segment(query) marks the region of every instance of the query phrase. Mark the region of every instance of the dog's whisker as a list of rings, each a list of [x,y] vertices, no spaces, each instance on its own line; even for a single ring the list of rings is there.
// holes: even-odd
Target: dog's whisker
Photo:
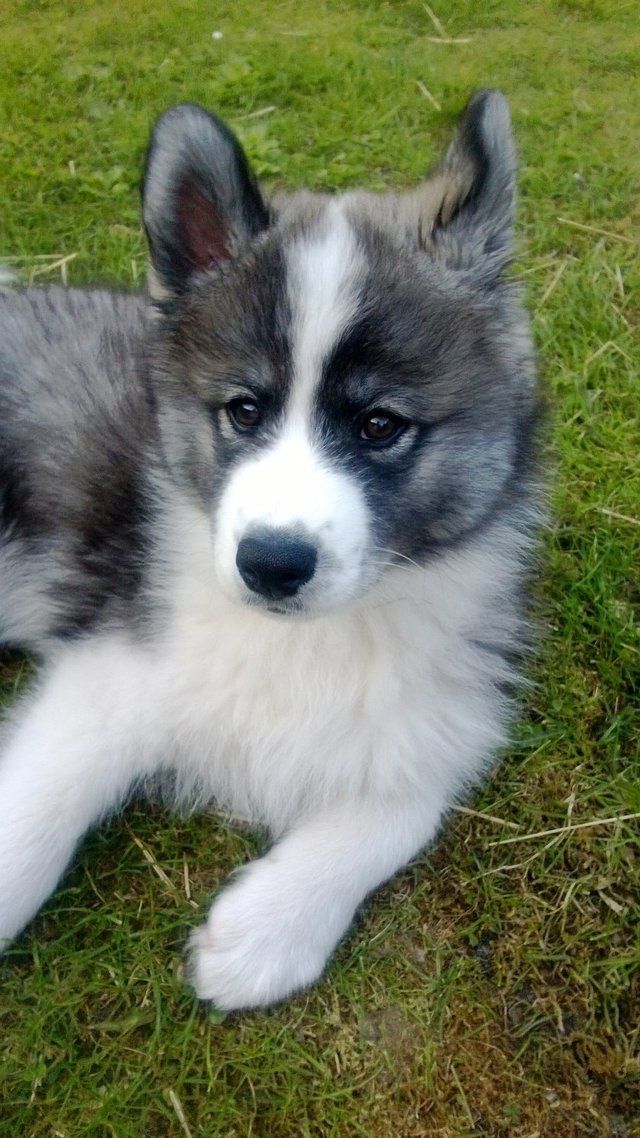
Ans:
[[[413,567],[408,565],[399,564],[393,561],[380,561],[373,559],[368,563],[378,568],[389,568],[410,573],[414,572]]]
[[[388,553],[395,557],[400,558],[408,562],[413,566],[419,569],[424,567],[407,555],[393,549],[384,547],[377,547],[378,550],[383,553]]]

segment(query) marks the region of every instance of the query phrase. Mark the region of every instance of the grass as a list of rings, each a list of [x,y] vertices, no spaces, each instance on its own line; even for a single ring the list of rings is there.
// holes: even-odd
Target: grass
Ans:
[[[14,0],[0,15],[2,254],[28,278],[142,282],[144,253],[138,218],[137,180],[149,122],[160,109],[184,99],[202,101],[233,122],[262,176],[271,184],[378,187],[411,184],[438,152],[469,92],[479,85],[501,86],[510,96],[522,158],[521,263],[552,408],[556,486],[541,600],[544,645],[534,669],[535,685],[506,761],[466,812],[454,815],[436,846],[376,895],[316,989],[274,1010],[223,1019],[196,1005],[182,983],[180,959],[187,927],[200,919],[215,883],[257,849],[258,839],[209,817],[175,819],[137,805],[88,840],[58,893],[0,967],[0,1138],[418,1138],[559,1138],[639,1135],[640,861],[638,814],[640,478],[637,368],[640,103],[633,93],[640,56],[638,6],[606,0],[439,2],[432,16],[421,0],[277,0],[208,5],[189,0],[163,5]],[[0,671],[3,700],[12,700],[27,666],[13,656]]]

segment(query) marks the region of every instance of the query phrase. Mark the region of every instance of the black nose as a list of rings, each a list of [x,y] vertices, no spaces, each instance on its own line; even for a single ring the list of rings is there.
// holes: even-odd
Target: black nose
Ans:
[[[312,578],[316,568],[317,552],[313,544],[278,530],[245,537],[239,542],[236,558],[236,565],[245,584],[253,591],[270,599],[280,599],[292,596]]]

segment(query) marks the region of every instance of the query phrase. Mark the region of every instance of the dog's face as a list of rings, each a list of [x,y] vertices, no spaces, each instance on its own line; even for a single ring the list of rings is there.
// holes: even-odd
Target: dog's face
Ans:
[[[500,279],[510,254],[515,162],[505,101],[497,93],[481,93],[471,102],[440,170],[418,191],[403,196],[356,193],[338,197],[299,195],[266,206],[235,139],[220,122],[197,107],[178,107],[158,121],[150,147],[144,190],[144,217],[151,250],[151,287],[159,307],[152,363],[157,378],[165,451],[175,477],[190,488],[212,520],[217,575],[224,592],[238,601],[283,614],[325,612],[362,595],[393,564],[426,561],[475,533],[510,493],[526,465],[535,395],[527,327],[511,287]]]

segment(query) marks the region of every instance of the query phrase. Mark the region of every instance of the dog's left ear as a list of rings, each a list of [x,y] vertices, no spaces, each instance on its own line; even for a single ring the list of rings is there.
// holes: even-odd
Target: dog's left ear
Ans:
[[[163,114],[154,127],[148,151],[142,189],[143,217],[150,253],[149,289],[156,299],[183,293],[196,275],[232,258],[245,243],[269,225],[269,213],[241,145],[223,122],[197,105],[183,103]]]
[[[495,283],[511,258],[516,186],[516,159],[507,100],[498,90],[480,90],[470,100],[461,117],[456,134],[440,166],[418,193],[420,239],[427,250],[453,268],[469,273],[477,283],[489,286]]]

